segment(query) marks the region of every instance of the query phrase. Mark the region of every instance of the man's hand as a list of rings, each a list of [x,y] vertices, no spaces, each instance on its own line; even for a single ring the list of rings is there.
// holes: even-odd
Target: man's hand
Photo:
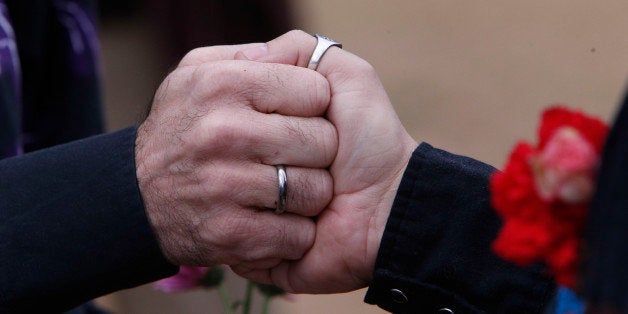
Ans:
[[[271,282],[291,292],[324,293],[348,291],[367,286],[371,279],[375,261],[386,222],[405,168],[417,144],[409,135],[399,120],[375,71],[367,62],[345,51],[332,46],[322,58],[318,71],[327,78],[331,88],[331,102],[326,115],[336,128],[339,138],[338,153],[330,169],[334,182],[333,200],[318,218],[315,243],[300,261],[283,263],[270,270],[260,270],[243,264],[232,268],[241,275],[263,282]],[[238,55],[259,61],[288,64],[306,67],[317,40],[312,36],[300,31],[292,31],[262,46],[250,47]]]
[[[322,75],[306,69],[280,64],[267,64],[243,60],[232,60],[236,52],[256,45],[215,47],[192,51],[158,88],[149,117],[139,128],[136,143],[137,177],[148,217],[166,258],[174,264],[211,266],[219,264],[239,265],[243,263],[259,269],[271,268],[284,260],[298,260],[312,246],[315,235],[315,224],[309,216],[317,215],[331,200],[333,187],[331,176],[327,170],[337,153],[337,135],[332,123],[320,117],[327,109],[330,99],[330,87]],[[288,200],[285,213],[279,216],[267,208],[275,208],[278,195],[277,171],[274,165],[285,164],[288,177]]]

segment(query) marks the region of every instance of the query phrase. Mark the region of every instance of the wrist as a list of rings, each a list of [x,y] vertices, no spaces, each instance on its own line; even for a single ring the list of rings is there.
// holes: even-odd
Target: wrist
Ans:
[[[159,194],[154,192],[155,186],[151,182],[151,169],[149,160],[150,155],[147,151],[149,130],[147,130],[149,121],[146,121],[139,126],[135,142],[135,152],[136,176],[141,198],[144,206],[145,213],[147,217],[149,224],[153,231],[158,244],[163,255],[167,261],[173,264],[178,265],[172,257],[164,240],[163,232],[164,228],[160,222],[164,220],[160,216],[160,212],[157,205],[159,203],[156,199]]]
[[[396,197],[398,190],[411,157],[414,151],[418,147],[418,143],[406,133],[405,140],[402,141],[402,152],[399,157],[397,164],[392,173],[391,180],[384,184],[382,188],[384,193],[370,222],[368,236],[369,247],[367,251],[367,282],[371,281],[382,238],[384,234],[390,213]]]

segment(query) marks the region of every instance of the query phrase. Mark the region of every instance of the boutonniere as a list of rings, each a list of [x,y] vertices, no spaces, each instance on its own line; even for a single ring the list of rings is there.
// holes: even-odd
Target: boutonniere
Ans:
[[[496,240],[492,244],[493,251],[499,256],[518,265],[526,266],[542,261],[558,284],[573,289],[576,284],[578,264],[578,256],[582,243],[582,235],[591,198],[595,188],[595,180],[605,139],[608,132],[608,126],[599,119],[556,105],[543,113],[538,133],[538,143],[519,142],[514,148],[503,170],[494,174],[490,180],[491,203],[504,222]]]

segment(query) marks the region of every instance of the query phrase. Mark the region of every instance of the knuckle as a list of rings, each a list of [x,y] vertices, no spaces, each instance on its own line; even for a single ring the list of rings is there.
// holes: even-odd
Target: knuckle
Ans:
[[[221,114],[215,114],[210,119],[206,119],[202,128],[196,138],[202,138],[206,139],[200,144],[210,149],[215,149],[228,147],[242,142],[248,138],[244,135],[247,134],[241,130],[240,125],[227,117],[225,117]]]
[[[370,63],[363,59],[359,58],[357,58],[357,60],[354,65],[356,73],[358,73],[368,77],[376,76],[376,71],[375,69]]]
[[[281,65],[275,64],[253,64],[255,65],[250,65],[248,71],[241,71],[238,77],[239,85],[244,87],[240,93],[247,101],[258,101],[268,99],[278,98],[278,96],[286,86],[285,78],[280,75],[281,69]]]
[[[250,237],[250,232],[247,231],[250,229],[250,221],[234,214],[229,214],[221,219],[217,219],[217,223],[213,224],[212,229],[213,229],[211,238],[217,247],[223,250],[236,251],[236,249],[242,247],[246,239]]]
[[[221,97],[227,97],[236,94],[236,87],[240,84],[243,71],[236,67],[234,63],[226,61],[219,61],[217,62],[210,62],[197,66],[191,75],[191,86],[197,99],[204,103],[209,99]]]
[[[338,71],[338,79],[347,83],[349,83],[350,88],[361,90],[369,90],[374,82],[379,82],[379,78],[375,69],[369,62],[356,56],[351,54],[347,54],[347,58],[342,67],[342,71]]]
[[[248,253],[247,257],[249,260],[262,259],[272,257],[276,257],[279,255],[283,255],[288,252],[292,251],[290,243],[291,239],[288,233],[286,225],[275,225],[271,226],[267,225],[256,232],[259,236],[257,249],[251,250]],[[292,258],[289,255],[288,258]]]
[[[202,179],[199,180],[202,186],[203,198],[211,201],[213,206],[227,207],[231,205],[230,202],[234,193],[234,189],[243,184],[238,178],[231,175],[229,169],[222,169],[225,167],[221,165],[222,166],[203,166],[203,169],[198,170],[198,166],[196,171],[202,173]],[[216,184],[216,182],[221,182],[221,184]]]
[[[160,102],[166,99],[171,95],[179,95],[182,89],[181,86],[183,84],[187,81],[187,77],[190,73],[186,69],[178,68],[168,74],[161,83],[155,93],[154,98],[154,102]]]
[[[191,75],[191,81],[194,85],[194,87],[205,86],[213,86],[219,84],[205,84],[211,82],[214,77],[221,77],[226,71],[222,63],[218,62],[209,62],[196,66]]]
[[[321,209],[322,209],[330,203],[333,197],[333,180],[330,173],[326,170],[321,170],[318,177],[319,183],[318,182],[319,190],[318,188],[319,194],[317,198],[320,200],[323,205]]]
[[[310,128],[307,125],[307,120],[298,119],[294,118],[286,117],[282,117],[282,123],[283,127],[286,131],[286,136],[292,138],[298,139],[302,145],[307,146],[317,143],[317,139],[316,135],[311,132],[306,132],[305,130]]]
[[[338,138],[337,131],[334,125],[324,118],[318,117],[314,118],[306,118],[302,120],[295,119],[291,120],[286,119],[285,128],[287,130],[286,134],[292,138],[300,140],[300,144],[309,152],[317,157],[314,167],[326,167],[330,165],[336,157],[338,150]]]
[[[251,94],[256,95],[261,93],[259,85],[262,85],[263,79],[259,74],[256,67],[261,66],[249,64],[245,66],[240,61],[218,61],[205,63],[197,67],[192,74],[191,82],[194,94],[200,103],[206,103],[211,100],[226,99],[230,101],[222,101],[222,103],[237,102],[244,102],[251,97]]]
[[[310,35],[304,31],[299,29],[294,29],[289,31],[284,35],[297,40],[301,39],[305,37],[312,36]]]
[[[290,238],[286,229],[287,228],[276,228],[273,233],[274,237],[270,240],[276,243],[271,243],[271,246],[279,248],[289,248],[289,244]],[[297,258],[301,256],[296,256],[294,257],[289,255],[288,258]],[[292,250],[287,250],[290,251]]]
[[[213,46],[209,47],[201,47],[190,50],[181,60],[178,67],[182,67],[198,65],[212,61],[221,60],[225,57],[219,52],[225,47],[223,46]]]
[[[315,216],[318,212],[318,198],[316,197],[318,185],[315,181],[315,179],[311,180],[299,180],[295,185],[299,195],[293,195],[293,198],[297,198],[294,200],[290,200],[302,209],[304,215],[311,216]]]
[[[323,126],[321,132],[322,136],[320,136],[321,146],[322,151],[324,158],[325,163],[328,167],[332,163],[336,156],[338,152],[338,147],[339,143],[337,131],[334,125],[327,120],[323,120]]]
[[[196,61],[200,59],[200,57],[203,53],[203,49],[206,49],[204,48],[195,48],[186,53],[179,63],[179,66],[183,67],[184,66],[188,66],[196,63]]]
[[[330,102],[331,94],[330,86],[327,80],[322,75],[317,72],[311,71],[307,71],[312,79],[306,81],[310,81],[310,85],[308,90],[312,90],[309,94],[309,104],[311,104],[316,112],[317,113],[321,114],[325,112]]]
[[[304,222],[299,225],[299,229],[293,229],[294,233],[289,233],[285,232],[285,241],[287,249],[287,258],[295,260],[302,258],[306,251],[311,248],[314,243],[315,233],[315,229],[314,222],[310,220],[304,219],[300,220]]]
[[[169,95],[170,83],[171,83],[173,78],[173,74],[172,73],[167,76],[159,86],[156,91],[154,97],[154,104],[160,103],[163,100]]]
[[[213,72],[214,67],[215,67],[213,63],[209,63],[201,65],[200,65],[194,68],[194,69],[190,75],[190,81],[192,85],[191,87],[195,89],[195,91],[198,86],[203,86],[205,81],[206,80],[208,75]]]
[[[329,174],[326,170],[317,170],[313,171],[310,171],[299,177],[294,185],[294,190],[298,191],[296,195],[292,195],[292,201],[303,210],[303,214],[309,216],[314,216],[319,214],[331,200],[333,195],[333,188],[331,176]]]

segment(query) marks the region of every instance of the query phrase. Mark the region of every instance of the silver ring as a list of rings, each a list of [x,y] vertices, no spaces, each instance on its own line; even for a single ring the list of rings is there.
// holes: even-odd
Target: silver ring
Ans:
[[[342,48],[342,44],[322,35],[316,34],[315,36],[317,39],[317,44],[312,55],[308,64],[308,69],[316,70],[323,56],[328,49],[333,46],[337,47]]]
[[[282,214],[285,210],[287,195],[287,177],[284,165],[276,165],[277,170],[278,182],[278,197],[277,204],[275,212],[277,214]]]

